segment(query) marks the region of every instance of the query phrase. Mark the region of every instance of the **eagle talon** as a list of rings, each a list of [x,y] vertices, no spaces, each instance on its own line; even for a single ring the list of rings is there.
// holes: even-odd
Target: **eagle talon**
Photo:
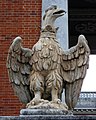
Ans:
[[[59,99],[54,100],[59,104],[61,103],[61,100]]]
[[[27,109],[28,107],[36,105],[40,103],[41,99],[34,98],[26,105]]]
[[[59,104],[61,103],[61,100],[59,99],[55,99],[51,102]]]

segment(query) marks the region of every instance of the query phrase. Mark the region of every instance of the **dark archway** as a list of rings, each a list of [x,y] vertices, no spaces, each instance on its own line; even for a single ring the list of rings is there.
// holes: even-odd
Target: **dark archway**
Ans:
[[[85,35],[87,39],[91,50],[91,54],[96,54],[96,0],[76,0],[78,1],[74,0],[68,0],[69,12],[69,47],[70,47],[76,44],[77,42],[78,35],[83,34]]]

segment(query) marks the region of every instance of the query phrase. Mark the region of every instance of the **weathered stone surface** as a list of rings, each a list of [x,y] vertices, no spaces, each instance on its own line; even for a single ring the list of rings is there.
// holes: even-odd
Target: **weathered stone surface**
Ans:
[[[66,111],[65,111],[62,109],[22,109],[20,112],[20,116],[23,116],[28,115],[26,116],[30,115],[28,116],[32,115],[30,116],[35,115],[72,115],[70,112]]]
[[[56,37],[57,31],[57,29],[54,24],[55,20],[59,17],[63,16],[66,12],[66,11],[62,9],[57,7],[56,5],[53,5],[46,9],[45,14],[43,18],[43,22],[41,30],[41,34],[38,42],[33,46],[32,50],[27,48],[23,48],[21,44],[22,38],[20,37],[15,38],[10,48],[8,53],[7,66],[10,79],[10,81],[17,96],[18,96],[22,103],[25,103],[27,108],[40,108],[44,107],[48,108],[48,106],[50,106],[49,108],[53,108],[62,109],[66,111],[71,110],[74,108],[78,100],[83,81],[85,77],[86,73],[89,63],[89,58],[90,50],[88,46],[86,38],[82,35],[79,36],[77,45],[65,51],[61,48]],[[61,96],[63,89],[65,89],[65,96],[62,96],[63,97],[65,97],[65,103],[62,104],[61,97]]]

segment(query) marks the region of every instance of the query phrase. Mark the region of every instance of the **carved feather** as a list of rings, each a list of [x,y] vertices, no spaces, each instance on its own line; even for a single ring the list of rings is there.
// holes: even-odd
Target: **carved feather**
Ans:
[[[76,80],[75,75],[75,71],[71,70],[70,73],[70,78],[72,79],[69,80],[70,82],[74,82]],[[70,80],[71,80],[72,81],[70,81]]]
[[[61,61],[62,68],[61,72],[64,80],[66,81],[65,89],[65,93],[66,95],[65,100],[69,108],[70,109],[74,108],[74,107],[76,104],[79,96],[83,81],[85,77],[89,62],[89,58],[90,50],[87,44],[85,37],[82,35],[80,35],[78,39],[78,41],[77,45],[64,52],[62,56],[62,63]]]
[[[18,73],[13,72],[12,77],[14,81],[14,82],[16,85],[20,85],[20,80],[18,79],[20,79],[18,75]]]
[[[55,63],[58,59],[58,55],[55,50],[52,58],[52,59]]]
[[[50,89],[51,89],[52,85],[56,87],[54,88],[61,90],[62,88],[62,84],[63,86],[62,81],[62,77],[59,75],[57,70],[53,71],[49,73],[51,74],[48,74],[47,78],[46,76],[46,85],[47,89],[46,87],[47,91]]]
[[[37,61],[35,64],[36,69],[34,70],[38,71],[36,70],[41,71],[41,67],[40,69],[39,65]]]
[[[87,64],[89,60],[89,57],[86,53],[84,57],[83,65]]]
[[[67,71],[68,71],[72,68],[70,68],[71,66],[70,65],[70,61],[69,60],[67,61],[68,60],[65,61],[64,59],[62,65],[64,70]]]
[[[70,82],[70,78],[71,80],[70,75],[70,71],[62,70],[61,69],[62,76],[64,80],[65,81]]]
[[[82,54],[84,54],[85,50],[84,49],[86,48],[82,47],[79,49],[79,53]]]
[[[53,62],[52,66],[51,64],[51,68],[53,71],[56,67],[57,69],[57,63],[55,62]]]
[[[68,60],[71,60],[72,59],[71,54],[68,54]]]
[[[86,73],[87,71],[86,72],[87,66],[83,66],[82,69],[82,73],[81,77],[82,79],[85,78]]]
[[[13,51],[16,52],[17,50],[17,52],[21,50],[21,46],[20,48],[22,39],[19,37],[18,37],[14,39],[12,46]],[[18,40],[17,41],[17,39],[18,39]]]
[[[42,49],[42,56],[45,58],[49,58],[50,54],[49,49],[45,47],[46,48]]]
[[[75,53],[74,51],[74,54],[75,58],[78,58],[79,54],[78,48]]]
[[[14,91],[19,98],[21,102],[26,103],[28,103],[31,99],[33,96],[30,92],[29,88],[29,84],[28,77],[31,71],[31,67],[32,67],[29,63],[30,57],[31,59],[32,54],[31,50],[27,48],[23,48],[21,45],[21,41],[22,41],[21,37],[18,37],[14,39],[12,45],[10,46],[8,55],[7,60],[7,66],[8,70],[9,78],[12,84]]]
[[[39,56],[38,65],[41,71],[43,68],[42,62],[43,62],[41,58]]]
[[[10,62],[12,70],[15,71],[19,71],[19,64],[18,64],[16,59],[14,58],[10,58]]]
[[[63,51],[63,57],[62,55],[63,60],[67,61],[66,60],[68,59],[68,55],[66,54],[68,54],[66,50],[64,53]]]
[[[77,67],[75,73],[75,80],[78,80],[81,76],[82,72],[81,71],[81,67]]]
[[[48,69],[50,66],[50,61],[48,59],[44,61],[43,66],[44,70],[48,70]]]
[[[78,67],[82,66],[84,61],[84,55],[79,55],[79,59],[78,57],[77,62]]]
[[[13,73],[11,69],[8,69],[8,76],[11,76],[9,78],[11,84],[14,80],[13,79]]]
[[[21,81],[24,81],[25,86],[28,85],[29,85],[29,77],[30,76],[27,75],[23,76],[23,80]]]
[[[31,64],[34,63],[38,62],[38,58],[37,55],[38,53],[36,51],[35,53],[31,58],[30,62]],[[32,62],[31,63],[31,61],[32,61]]]
[[[71,70],[75,70],[77,64],[76,63],[76,59],[72,59],[71,61],[70,59],[70,66]]]

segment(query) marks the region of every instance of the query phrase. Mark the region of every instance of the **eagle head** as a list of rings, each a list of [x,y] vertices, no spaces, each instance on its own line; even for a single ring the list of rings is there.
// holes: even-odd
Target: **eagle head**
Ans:
[[[55,5],[50,6],[46,11],[45,9],[45,14],[43,18],[43,20],[47,19],[54,20],[59,17],[64,15],[65,13],[66,15],[66,11],[64,11],[64,10],[59,8]]]

